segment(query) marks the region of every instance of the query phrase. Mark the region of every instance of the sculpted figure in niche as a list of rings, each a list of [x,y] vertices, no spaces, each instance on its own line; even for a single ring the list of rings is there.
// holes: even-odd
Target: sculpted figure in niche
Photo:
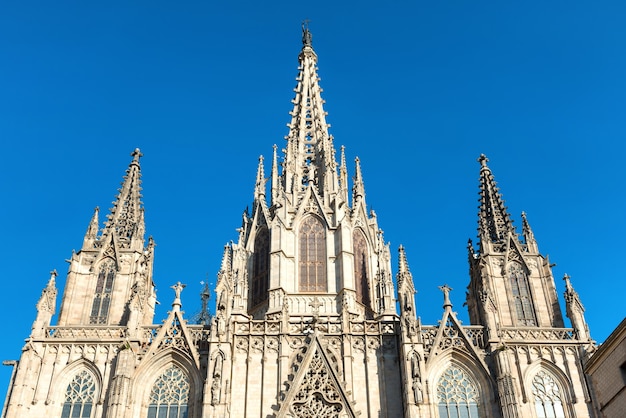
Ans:
[[[421,379],[419,365],[419,359],[418,355],[414,353],[411,357],[411,368],[412,386],[415,402],[417,404],[423,403],[423,397]]]

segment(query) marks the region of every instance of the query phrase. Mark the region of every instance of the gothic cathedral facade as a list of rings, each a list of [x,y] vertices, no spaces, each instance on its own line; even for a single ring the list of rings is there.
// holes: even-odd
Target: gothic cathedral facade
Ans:
[[[363,417],[486,418],[578,418],[596,416],[582,366],[594,350],[578,295],[566,277],[566,312],[573,328],[565,327],[549,260],[540,254],[537,243],[524,213],[521,235],[515,230],[485,156],[480,157],[479,241],[467,245],[470,275],[466,300],[472,325],[462,325],[452,310],[448,286],[442,286],[443,314],[438,325],[422,325],[416,316],[415,288],[405,249],[399,247],[397,273],[392,274],[390,246],[384,240],[375,212],[368,210],[359,159],[350,186],[344,149],[337,155],[326,121],[317,74],[317,59],[308,29],[304,29],[292,118],[281,159],[275,146],[267,180],[262,158],[259,162],[252,211],[245,211],[237,243],[226,244],[216,284],[216,314],[194,325],[182,316],[181,283],[174,284],[172,308],[163,324],[153,325],[156,296],[152,275],[154,241],[145,238],[139,150],[134,151],[120,191],[102,229],[97,208],[86,232],[81,250],[72,254],[56,326],[51,324],[57,296],[54,271],[40,298],[32,332],[15,367],[5,412],[6,418],[52,417],[73,418]]]

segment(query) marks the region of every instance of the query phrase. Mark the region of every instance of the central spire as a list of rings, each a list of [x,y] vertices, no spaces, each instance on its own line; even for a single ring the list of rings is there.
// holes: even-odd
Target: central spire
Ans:
[[[307,25],[303,23],[302,30],[302,49],[299,55],[299,73],[297,77],[296,95],[292,102],[294,107],[290,114],[292,118],[288,126],[290,131],[286,137],[287,143],[283,168],[282,185],[286,193],[301,196],[309,186],[315,187],[320,195],[326,199],[338,190],[337,166],[332,139],[328,131],[330,125],[326,121],[326,113],[323,108],[324,101],[321,96],[322,90],[319,85],[319,78],[317,72],[317,56],[312,47],[312,36]]]
[[[506,238],[509,232],[515,234],[515,229],[491,171],[487,165],[488,159],[484,154],[481,154],[477,161],[481,164],[480,177],[480,195],[479,218],[479,237],[483,245],[487,242],[498,243],[503,242]]]

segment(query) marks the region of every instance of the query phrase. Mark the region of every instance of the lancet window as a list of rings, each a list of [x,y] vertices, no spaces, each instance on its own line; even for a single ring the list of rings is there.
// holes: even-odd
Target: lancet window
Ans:
[[[354,272],[357,301],[363,304],[368,308],[370,308],[370,299],[368,274],[369,273],[367,243],[363,233],[359,230],[355,230],[353,234],[354,266]]]
[[[535,317],[534,312],[527,274],[519,263],[511,263],[509,267],[509,277],[512,291],[512,295],[515,307],[518,323],[524,326],[536,326],[537,324]]]
[[[187,418],[190,386],[188,377],[179,367],[172,365],[159,376],[154,384],[150,393],[148,412],[147,418]]]
[[[96,393],[96,385],[95,380],[92,374],[85,369],[75,376],[68,386],[65,393],[65,401],[62,409],[61,418],[88,418],[92,417],[93,406]]]
[[[562,393],[554,376],[542,369],[533,379],[532,384],[532,392],[534,396],[535,406],[535,410],[538,418],[565,418],[564,403]]]
[[[116,272],[114,262],[106,262],[101,265],[97,279],[95,292],[90,318],[90,324],[106,324],[108,316],[114,280]]]
[[[439,418],[479,418],[479,394],[477,386],[466,372],[457,366],[451,365],[443,374],[439,379],[436,390]]]
[[[325,229],[321,221],[316,216],[309,216],[301,223],[299,234],[299,290],[302,292],[327,292],[326,264],[326,244]]]
[[[260,228],[255,239],[254,249],[253,272],[250,289],[250,307],[253,307],[265,300],[267,298],[269,274],[269,232],[267,228]]]

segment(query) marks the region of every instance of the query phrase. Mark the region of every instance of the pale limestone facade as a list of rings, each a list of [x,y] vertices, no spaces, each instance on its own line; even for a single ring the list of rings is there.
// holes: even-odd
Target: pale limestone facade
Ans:
[[[578,296],[566,278],[567,314],[574,327],[565,329],[549,261],[541,254],[524,214],[522,235],[516,233],[485,158],[481,156],[480,182],[479,245],[468,244],[470,276],[467,299],[472,326],[462,326],[453,312],[448,287],[443,285],[443,316],[439,325],[423,326],[416,317],[415,288],[404,249],[400,246],[395,281],[391,268],[391,253],[373,212],[368,212],[359,159],[350,187],[343,147],[338,158],[325,118],[310,31],[304,30],[292,119],[281,164],[274,146],[270,177],[266,180],[263,159],[259,161],[252,212],[244,212],[238,242],[226,245],[216,287],[216,312],[210,321],[195,326],[183,319],[180,282],[173,287],[175,296],[169,316],[162,325],[154,325],[155,294],[152,273],[154,242],[145,240],[143,210],[140,198],[140,151],[135,151],[113,210],[100,232],[97,208],[78,253],[72,255],[57,326],[50,326],[57,295],[54,272],[38,303],[38,315],[15,372],[5,411],[7,418],[78,416],[83,417],[190,417],[419,417],[462,416],[498,418],[539,417],[544,408],[566,418],[595,416],[582,368],[595,346],[589,335]]]

